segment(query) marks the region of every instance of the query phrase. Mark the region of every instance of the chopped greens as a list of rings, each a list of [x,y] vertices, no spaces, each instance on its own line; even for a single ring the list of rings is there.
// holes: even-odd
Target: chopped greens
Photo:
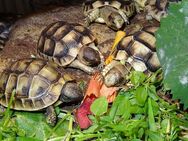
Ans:
[[[170,104],[157,95],[158,91],[156,88],[156,82],[159,83],[160,77],[159,71],[149,77],[142,73],[134,71],[130,75],[131,84],[135,84],[128,90],[121,90],[115,100],[112,104],[108,104],[106,98],[101,97],[94,101],[91,106],[91,110],[93,114],[88,117],[92,120],[92,126],[85,130],[81,131],[75,124],[73,116],[69,113],[63,113],[59,108],[59,121],[55,127],[49,126],[45,121],[45,117],[43,112],[14,112],[8,107],[4,115],[0,120],[1,127],[0,128],[0,140],[6,141],[11,140],[23,141],[27,140],[32,141],[40,141],[44,140],[53,141],[58,141],[63,140],[67,141],[74,140],[78,141],[89,140],[122,140],[139,141],[143,140],[152,141],[174,141],[182,139],[186,140],[188,127],[188,116],[183,112],[181,112],[175,104]],[[11,98],[10,104],[15,99]]]
[[[179,110],[176,105],[171,105],[158,96],[153,77],[158,75],[154,74],[152,76],[148,77],[142,73],[136,71],[131,73],[131,82],[136,85],[127,91],[121,90],[113,103],[107,111],[105,107],[100,107],[100,103],[106,103],[106,99],[102,98],[97,99],[92,105],[91,107],[95,107],[94,109],[100,109],[100,114],[96,114],[93,110],[94,115],[90,116],[91,121],[92,119],[93,125],[82,132],[74,132],[71,137],[73,139],[78,141],[87,139],[92,140],[118,140],[142,141],[140,140],[155,141],[157,140],[162,141],[167,141],[180,140],[181,129],[180,126],[187,126],[187,116],[183,115]]]

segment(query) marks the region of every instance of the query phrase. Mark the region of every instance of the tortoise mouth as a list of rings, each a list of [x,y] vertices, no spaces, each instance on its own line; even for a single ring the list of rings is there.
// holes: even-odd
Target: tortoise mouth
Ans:
[[[108,18],[109,22],[110,23],[107,23],[108,26],[115,30],[121,29],[124,23],[124,22],[123,18],[118,14],[120,13],[111,13]]]
[[[77,84],[76,82],[70,81],[72,82],[67,82],[63,87],[61,91],[61,95],[60,99],[62,102],[69,103],[78,103],[82,101],[83,99],[83,94],[81,89]]]

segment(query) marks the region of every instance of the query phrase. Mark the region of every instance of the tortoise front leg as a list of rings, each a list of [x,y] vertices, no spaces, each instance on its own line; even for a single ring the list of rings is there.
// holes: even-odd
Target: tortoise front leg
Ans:
[[[126,14],[120,10],[118,10],[119,15],[120,14],[123,19],[125,23],[125,24],[129,24],[128,18]]]
[[[80,69],[89,74],[91,74],[95,71],[94,70],[93,68],[86,65],[82,63],[78,60],[77,59],[73,61],[69,66],[71,67]]]
[[[49,125],[54,126],[55,126],[55,125],[57,121],[57,116],[55,110],[53,106],[48,106],[50,107],[47,107],[45,115],[46,115],[46,121]]]

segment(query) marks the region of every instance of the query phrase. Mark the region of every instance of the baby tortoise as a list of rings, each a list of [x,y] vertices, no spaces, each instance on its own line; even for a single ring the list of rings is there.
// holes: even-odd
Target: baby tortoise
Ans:
[[[3,71],[0,75],[0,104],[6,107],[8,106],[13,91],[15,91],[14,98],[13,102],[10,108],[12,109],[26,111],[36,111],[41,110],[47,108],[47,122],[52,125],[55,125],[56,121],[56,114],[54,110],[52,105],[63,102],[68,103],[80,103],[83,98],[83,94],[76,81],[71,78],[66,72],[59,71],[57,67],[51,64],[46,61],[39,59],[23,59],[15,62],[8,68]]]
[[[63,21],[60,21],[53,23],[46,27],[42,32],[39,39],[37,47],[38,53],[41,58],[52,61],[63,67],[67,66],[71,67],[78,68],[90,74],[94,72],[93,66],[94,67],[98,67],[102,64],[103,60],[103,56],[95,45],[96,41],[96,38],[95,38],[90,30],[79,24],[74,23],[70,24]]]
[[[156,53],[156,48],[155,44],[156,40],[154,33],[158,28],[159,27],[146,27],[132,35],[124,37],[118,44],[116,48],[113,53],[114,57],[113,61],[106,66],[102,72],[102,74],[104,77],[105,84],[109,87],[112,86],[116,86],[121,85],[123,82],[124,84],[125,76],[133,69],[137,71],[148,72],[154,72],[160,68],[160,64]]]
[[[134,2],[131,0],[92,0],[86,0],[83,6],[85,17],[86,15],[86,24],[88,27],[90,23],[93,22],[105,23],[106,25],[115,30],[122,28],[123,24],[125,24],[129,23],[128,18],[130,18],[134,14],[136,9],[135,8]]]
[[[146,9],[147,13],[148,13],[146,17],[147,19],[151,19],[153,18],[158,21],[160,22],[161,18],[166,17],[168,13],[168,9],[169,3],[177,3],[181,0],[148,0],[148,5],[147,3]]]
[[[147,14],[146,17],[147,19],[151,19],[153,18],[158,21],[160,22],[160,20],[162,17],[166,17],[167,16],[167,12],[168,0],[150,0],[147,6],[146,7]]]

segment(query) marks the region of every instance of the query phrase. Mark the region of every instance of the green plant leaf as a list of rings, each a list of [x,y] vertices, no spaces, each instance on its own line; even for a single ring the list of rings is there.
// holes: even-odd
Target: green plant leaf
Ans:
[[[160,134],[160,133],[152,131],[147,132],[149,133],[149,139],[152,141],[164,141],[164,139]]]
[[[35,138],[27,137],[18,137],[17,136],[16,141],[41,141],[43,140],[39,140]]]
[[[180,99],[182,103],[183,103],[185,108],[188,108],[188,54],[188,1],[185,0],[178,4],[170,4],[169,11],[169,13],[167,17],[161,20],[161,26],[157,32],[156,34],[157,42],[156,41],[157,49],[157,53],[164,72],[164,84],[172,90],[173,98],[176,99]]]
[[[160,98],[157,96],[156,89],[156,87],[152,85],[151,86],[147,86],[147,88],[146,86],[147,92],[149,96],[150,97],[154,100],[156,101]]]
[[[143,83],[146,78],[146,76],[143,72],[137,71],[133,71],[132,73],[131,71],[130,79],[132,84],[136,86],[142,83],[142,81]]]
[[[111,107],[109,115],[113,120],[116,115],[122,116],[125,118],[123,119],[128,119],[130,116],[130,109],[131,107],[130,102],[127,96],[125,95],[129,93],[128,92],[123,93],[125,94],[120,94],[118,95],[113,103],[112,107]]]
[[[151,131],[156,131],[157,130],[154,117],[152,105],[151,103],[151,99],[149,97],[148,102],[148,116],[149,126]]]
[[[106,98],[105,97],[101,97],[97,99],[92,103],[90,110],[91,108],[92,113],[97,116],[98,116],[102,115],[107,112],[108,107],[108,103]]]
[[[51,132],[51,137],[55,137],[65,135],[68,129],[68,122],[64,121],[63,124],[59,125],[57,129],[54,132],[53,127],[49,126],[45,121],[45,117],[43,113],[39,113],[21,112],[16,112],[15,115],[15,119],[13,118],[15,121],[16,126],[20,129],[23,129],[25,132],[25,136],[28,137],[32,137],[37,140],[45,140],[50,136],[48,136]]]
[[[136,95],[136,99],[138,103],[140,106],[144,106],[145,103],[148,96],[148,94],[146,88],[144,86],[140,86],[136,89],[135,93]]]

